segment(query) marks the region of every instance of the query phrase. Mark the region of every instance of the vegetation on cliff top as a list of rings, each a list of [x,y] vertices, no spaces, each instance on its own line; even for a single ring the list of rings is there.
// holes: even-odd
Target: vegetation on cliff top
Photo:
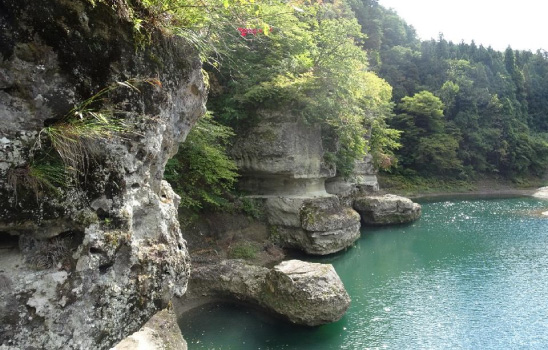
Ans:
[[[209,47],[205,67],[210,76],[211,91],[208,106],[216,122],[232,128],[238,133],[244,132],[247,127],[260,122],[260,112],[284,109],[307,123],[321,124],[326,152],[326,162],[336,165],[339,175],[349,175],[356,161],[370,151],[378,164],[388,168],[396,162],[392,151],[398,147],[399,132],[389,128],[385,120],[392,113],[391,88],[385,81],[369,70],[367,56],[361,45],[365,37],[350,8],[346,2],[322,3],[293,1],[239,2],[209,2],[202,8],[204,17],[188,26],[172,31],[188,38],[187,31],[193,28],[196,33],[201,33],[208,27],[208,39],[200,39],[199,48]],[[169,163],[167,177],[176,184],[175,174],[186,174],[177,187],[184,199],[183,206],[197,209],[204,204],[218,206],[222,201],[220,196],[235,181],[231,174],[214,174],[214,169],[225,169],[224,160],[218,163],[219,158],[212,158],[209,169],[190,164],[198,158],[199,149],[189,145],[182,144],[181,152],[188,152]],[[209,183],[201,191],[197,188],[207,182],[194,180],[199,171],[202,179],[215,178],[225,185],[218,187]],[[218,150],[227,145],[225,140],[218,144]],[[176,11],[168,10],[172,17],[179,16]],[[369,144],[364,136],[369,134],[372,138]],[[180,184],[194,184],[183,189]],[[192,137],[187,142],[196,143],[196,139]],[[179,1],[180,6],[193,6]],[[153,9],[149,0],[145,5]],[[208,142],[221,139],[213,137]],[[172,20],[170,26],[179,22]]]
[[[260,122],[260,111],[282,108],[311,123],[320,123],[323,127],[327,161],[337,165],[338,173],[345,176],[352,171],[353,162],[371,151],[377,165],[398,174],[465,179],[484,174],[513,178],[544,174],[548,165],[548,105],[545,97],[548,90],[548,55],[542,51],[534,53],[507,49],[504,53],[472,44],[447,42],[441,34],[438,40],[419,41],[413,28],[402,20],[394,11],[385,9],[375,0],[349,0],[329,2],[279,1],[210,1],[197,4],[191,0],[179,1],[148,0],[141,2],[154,16],[136,21],[138,28],[143,22],[154,23],[153,19],[162,19],[173,33],[184,36],[201,48],[211,80],[211,91],[208,106],[217,122],[241,133],[247,126]],[[370,141],[363,138],[371,132]]]
[[[366,52],[360,46],[364,38],[350,8],[344,2],[324,3],[273,3],[264,8],[263,19],[268,19],[268,35],[261,33],[227,37],[224,43],[230,48],[220,66],[207,66],[212,80],[209,107],[222,122],[242,133],[248,125],[260,122],[260,112],[267,110],[285,110],[310,123],[322,124],[325,148],[329,150],[325,160],[336,165],[340,175],[348,175],[351,171],[355,160],[363,157],[368,150],[368,145],[364,137],[373,125],[387,130],[386,124],[377,121],[387,117],[391,112],[391,87],[368,69]],[[380,159],[391,155],[391,148],[398,146],[393,140],[397,138],[397,133],[393,132],[377,133],[376,149],[372,150]],[[393,142],[387,142],[378,138],[388,138]]]

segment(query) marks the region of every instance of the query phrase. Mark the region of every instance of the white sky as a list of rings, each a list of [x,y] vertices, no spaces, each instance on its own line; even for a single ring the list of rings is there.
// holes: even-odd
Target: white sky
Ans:
[[[473,39],[478,46],[482,43],[485,47],[492,46],[495,50],[504,51],[509,45],[514,49],[535,51],[539,49],[548,50],[548,0],[542,0],[460,0],[456,1],[448,0],[379,0],[379,4],[387,8],[393,8],[409,24],[415,28],[419,37],[424,40],[438,37],[438,33],[442,32],[446,40],[459,43],[463,40],[468,43]]]

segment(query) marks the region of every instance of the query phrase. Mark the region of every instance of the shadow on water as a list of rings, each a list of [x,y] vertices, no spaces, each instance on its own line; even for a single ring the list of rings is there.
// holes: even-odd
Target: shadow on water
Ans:
[[[217,302],[201,306],[186,313],[179,319],[179,326],[182,330],[184,336],[189,345],[189,349],[232,349],[236,350],[247,349],[320,349],[323,344],[333,344],[333,338],[338,336],[344,322],[338,322],[331,325],[316,327],[309,327],[293,325],[284,320],[269,315],[256,309],[239,304],[226,302],[220,303]]]

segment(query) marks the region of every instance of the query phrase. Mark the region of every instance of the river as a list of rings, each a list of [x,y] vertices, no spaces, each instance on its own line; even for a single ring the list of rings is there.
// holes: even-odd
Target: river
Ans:
[[[376,349],[548,349],[548,217],[540,215],[548,209],[548,202],[527,197],[515,198],[487,198],[423,201],[423,217],[413,224],[386,228],[364,228],[361,239],[346,252],[323,258],[307,259],[316,262],[332,263],[340,276],[352,300],[350,309],[340,322],[315,328],[307,328],[290,325],[239,305],[210,304],[191,311],[179,322],[190,349],[231,349],[235,350],[276,349],[305,349],[316,350],[351,349],[355,350]]]

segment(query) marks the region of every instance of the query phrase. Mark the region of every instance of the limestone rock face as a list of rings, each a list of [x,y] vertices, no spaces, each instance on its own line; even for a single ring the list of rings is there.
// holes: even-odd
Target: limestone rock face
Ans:
[[[335,168],[325,165],[321,128],[304,122],[287,111],[262,111],[261,122],[238,137],[231,152],[242,172],[242,178],[238,184],[255,199],[263,200],[267,219],[277,242],[287,247],[299,249],[309,254],[322,255],[329,254],[348,248],[359,236],[359,217],[349,206],[343,207],[336,196],[328,194],[325,189],[325,180],[335,176]]]
[[[407,223],[419,219],[421,214],[421,206],[407,198],[394,195],[388,194],[383,196],[372,196],[359,198],[354,201],[354,208],[361,216],[362,222],[367,225],[385,225]]]
[[[318,255],[326,255],[340,251],[350,246],[360,237],[360,218],[358,213],[351,208],[342,206],[336,196],[327,195],[320,197],[311,198],[303,197],[277,197],[267,198],[265,205],[268,223],[273,225],[277,240],[284,245],[302,250],[309,254]]]
[[[152,350],[188,350],[187,343],[186,343],[177,324],[176,314],[170,309],[164,309],[156,314],[138,331],[126,338],[110,350],[137,350],[141,349]]]
[[[243,260],[226,260],[216,265],[201,266],[194,270],[189,286],[188,297],[210,296],[234,299],[254,304],[259,306],[286,318],[293,323],[302,325],[315,326],[337,321],[343,316],[350,304],[350,299],[338,275],[330,264],[309,263],[297,260],[285,261],[271,269],[246,264]]]
[[[258,302],[259,296],[264,284],[265,278],[269,270],[268,268],[248,264],[242,260],[235,259],[231,260],[224,260],[217,264],[206,265],[193,268],[191,281],[189,283],[188,297],[209,296],[224,296],[247,302]]]
[[[379,191],[379,186],[377,178],[377,170],[374,165],[372,156],[368,154],[361,161],[356,161],[354,169],[351,175],[345,178],[338,176],[326,180],[325,186],[327,192],[338,196],[343,204],[350,206],[354,198],[366,195],[367,194],[371,195]]]
[[[0,258],[0,347],[15,349],[107,349],[139,328],[174,296],[184,294],[189,274],[189,256],[177,220],[178,197],[162,179],[165,164],[196,121],[204,112],[207,93],[198,57],[184,42],[154,33],[151,45],[138,49],[131,23],[124,18],[125,1],[117,1],[118,14],[107,3],[81,0],[4,0],[1,5],[0,60]],[[86,170],[77,177],[76,186],[50,191],[39,185],[33,188],[29,169],[33,166],[32,150],[41,131],[67,114],[73,106],[85,100],[104,87],[132,78],[158,78],[163,86],[139,85],[140,92],[122,88],[115,90],[101,108],[115,108],[130,130],[117,137],[97,140],[86,155]]]
[[[331,264],[324,264],[308,263],[297,260],[292,260],[283,262],[272,269],[266,277],[266,285],[264,289],[262,302],[266,304],[276,312],[285,315],[292,323],[314,326],[337,321],[344,315],[350,304],[350,299],[340,279]]]
[[[290,113],[279,112],[262,112],[261,117],[261,122],[236,139],[231,153],[238,165],[244,177],[240,182],[255,194],[309,194],[315,190],[324,195],[323,179],[334,176],[334,169],[326,166],[323,161],[323,153],[321,127],[304,123]]]

